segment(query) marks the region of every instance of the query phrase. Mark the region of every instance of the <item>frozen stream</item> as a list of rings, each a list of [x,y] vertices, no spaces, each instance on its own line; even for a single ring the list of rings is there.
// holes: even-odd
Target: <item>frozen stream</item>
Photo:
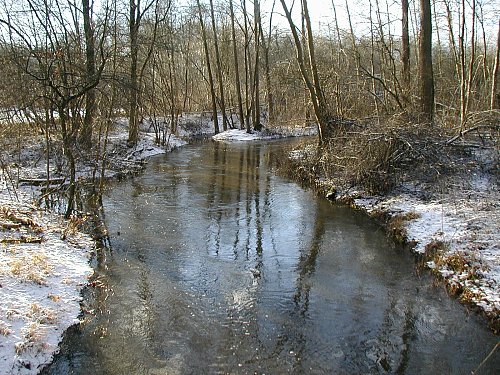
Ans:
[[[424,272],[419,272],[409,251],[393,245],[381,229],[362,214],[341,206],[336,206],[291,182],[275,175],[270,168],[272,150],[283,146],[284,142],[227,144],[210,142],[202,145],[189,146],[151,160],[145,174],[113,185],[103,198],[111,245],[98,269],[103,287],[98,288],[93,306],[97,315],[80,329],[67,333],[60,354],[46,374],[352,374],[371,373],[426,374],[470,374],[488,354],[498,340],[480,319],[453,300]],[[481,369],[481,374],[491,374],[500,368],[500,355],[494,354]]]

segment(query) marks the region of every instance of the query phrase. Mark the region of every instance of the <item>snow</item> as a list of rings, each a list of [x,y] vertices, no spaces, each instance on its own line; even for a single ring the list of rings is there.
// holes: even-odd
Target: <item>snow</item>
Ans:
[[[59,216],[44,212],[29,204],[27,196],[20,196],[20,202],[8,198],[3,193],[0,197],[0,207],[16,212],[20,211],[31,218],[39,227],[41,243],[18,243],[3,245],[0,251],[0,341],[0,374],[31,374],[39,372],[44,365],[50,363],[65,330],[70,326],[79,322],[77,318],[80,313],[81,290],[86,284],[93,271],[89,263],[90,252],[93,248],[93,242],[89,237],[78,232],[68,232],[66,238],[62,239],[63,232],[68,226],[68,222],[63,222]],[[16,234],[4,229],[1,234],[4,239]]]
[[[212,137],[213,140],[219,141],[234,142],[264,140],[276,139],[286,137],[310,136],[316,134],[316,127],[294,127],[290,128],[280,127],[274,127],[271,132],[265,128],[261,131],[252,131],[248,134],[245,130],[235,129],[231,129],[217,134]]]
[[[231,129],[226,131],[219,133],[213,136],[212,139],[216,141],[250,141],[271,139],[275,139],[281,136],[270,134],[264,132],[252,131],[251,133],[247,133],[246,130],[235,129]]]

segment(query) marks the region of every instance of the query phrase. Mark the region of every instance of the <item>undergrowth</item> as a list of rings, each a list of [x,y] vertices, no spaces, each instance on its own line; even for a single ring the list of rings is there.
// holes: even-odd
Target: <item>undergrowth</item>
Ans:
[[[306,147],[302,145],[292,152],[292,158],[281,164],[286,174],[311,186],[315,186],[325,179],[336,190],[345,190],[358,186],[370,194],[384,194],[406,181],[425,183],[435,182],[444,175],[451,175],[464,170],[463,160],[469,159],[474,149],[487,145],[496,150],[500,133],[497,127],[487,127],[467,134],[468,139],[454,137],[455,131],[443,125],[414,124],[409,116],[399,115],[379,123],[371,122],[367,123],[353,122],[339,130],[321,146],[312,140]]]

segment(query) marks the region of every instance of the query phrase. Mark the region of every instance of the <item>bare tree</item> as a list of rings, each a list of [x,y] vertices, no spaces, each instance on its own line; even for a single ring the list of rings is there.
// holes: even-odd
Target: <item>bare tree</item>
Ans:
[[[88,0],[82,0],[83,22],[85,39],[86,61],[86,76],[88,83],[92,82],[96,73],[95,48],[95,43],[94,30],[92,25],[93,1],[92,3]],[[95,89],[90,89],[85,96],[85,111],[82,129],[80,136],[80,142],[83,147],[90,150],[92,143],[92,136],[95,119],[96,108],[96,96]]]
[[[141,10],[141,0],[130,0],[129,7],[129,33],[130,61],[129,104],[129,127],[128,142],[130,145],[134,145],[138,142],[139,124],[139,96],[140,88],[139,81],[140,77],[138,60],[139,48],[139,32],[144,15],[160,0],[150,0]]]
[[[233,0],[230,0],[229,3],[230,8],[231,28],[232,39],[234,63],[235,75],[236,91],[238,104],[238,114],[240,122],[240,128],[243,129],[245,124],[245,119],[244,119],[242,98],[240,77],[239,66],[238,47],[236,39],[235,16],[234,11]]]
[[[83,97],[98,85],[105,66],[104,49],[105,32],[101,36],[98,47],[101,52],[101,62],[91,80],[86,73],[85,64],[86,59],[81,57],[78,48],[79,22],[75,8],[71,9],[73,18],[64,17],[64,9],[59,6],[53,7],[46,0],[39,3],[27,1],[27,18],[12,17],[8,10],[4,14],[7,18],[0,18],[0,22],[6,29],[14,63],[21,68],[23,72],[40,91],[42,102],[47,106],[46,113],[46,120],[54,126],[58,125],[62,141],[62,148],[68,164],[69,183],[67,189],[67,197],[68,201],[65,214],[67,218],[73,213],[75,205],[76,185],[77,142],[81,127],[81,102]],[[103,21],[107,23],[107,16]],[[56,122],[55,112],[58,117]]]
[[[211,95],[212,107],[212,115],[214,123],[214,129],[216,134],[220,132],[218,120],[217,107],[217,102],[215,89],[212,70],[211,66],[211,62],[209,50],[208,46],[207,35],[205,26],[203,16],[201,5],[199,0],[196,0],[197,4],[199,20],[202,33],[203,44],[208,73],[209,85]]]
[[[307,68],[305,63],[303,48],[290,12],[284,0],[280,0],[292,33],[293,38],[296,50],[296,58],[304,81],[309,91],[315,114],[318,126],[319,142],[322,143],[328,139],[332,133],[332,119],[329,113],[325,97],[321,87],[316,63],[312,31],[308,9],[306,0],[302,0],[302,2],[307,31],[307,39],[309,55],[309,65]],[[309,72],[308,67],[312,73],[312,78]]]
[[[410,83],[410,49],[409,26],[409,0],[402,0],[402,51],[401,55],[402,65],[402,75],[403,81],[407,88],[409,87]]]
[[[272,24],[275,5],[276,0],[273,0],[273,2],[269,19],[269,26],[267,34],[267,38],[262,31],[262,24],[260,25],[261,33],[261,39],[264,59],[264,63],[266,84],[267,113],[268,124],[272,124],[275,122],[274,103],[274,98],[272,90],[271,77],[270,56],[270,48],[272,33]]]
[[[260,130],[260,63],[260,36],[261,32],[260,9],[259,0],[254,0],[254,40],[255,46],[254,77],[252,88],[254,100],[253,98],[254,103],[253,108],[253,126],[255,130]]]
[[[220,105],[222,114],[223,122],[223,131],[227,130],[228,125],[228,121],[226,113],[224,86],[222,68],[219,46],[218,39],[214,9],[213,0],[210,0],[210,10],[214,42],[214,46],[216,59],[216,73],[218,82],[220,99]]]

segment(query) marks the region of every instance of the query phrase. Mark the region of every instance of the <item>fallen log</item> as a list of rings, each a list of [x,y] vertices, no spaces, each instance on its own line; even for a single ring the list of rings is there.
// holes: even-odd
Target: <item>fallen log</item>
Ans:
[[[19,184],[24,185],[38,186],[42,186],[47,184],[47,179],[39,178],[21,178],[23,179],[19,179]],[[50,186],[51,185],[60,185],[65,183],[66,179],[67,178],[53,178],[48,181]]]

